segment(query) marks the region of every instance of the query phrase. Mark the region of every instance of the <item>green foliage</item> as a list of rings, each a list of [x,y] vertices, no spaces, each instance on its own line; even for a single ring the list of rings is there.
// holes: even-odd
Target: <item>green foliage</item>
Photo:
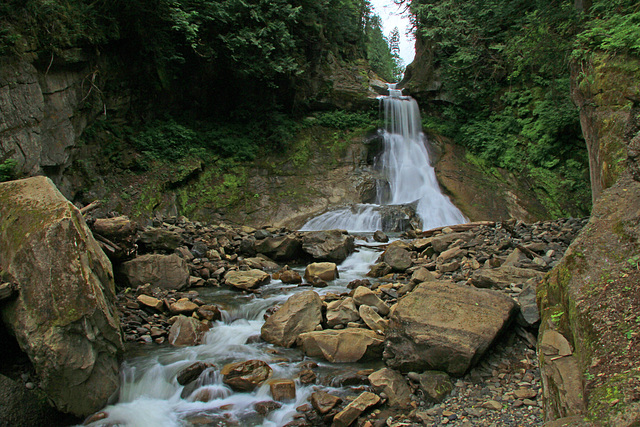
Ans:
[[[590,51],[594,49],[612,52],[625,52],[640,55],[640,4],[634,0],[595,0],[586,17],[584,29],[577,37],[578,42],[572,54],[578,58],[582,58]]]
[[[8,159],[0,164],[0,182],[8,181],[17,178],[17,173],[16,169],[18,164],[15,159]]]
[[[372,70],[382,78],[389,82],[396,82],[400,80],[402,72],[400,64],[400,59],[397,52],[393,53],[391,43],[383,36],[381,20],[378,16],[372,16],[368,21],[365,28],[366,38],[366,55]],[[397,48],[397,41],[394,46]]]
[[[343,130],[373,127],[377,124],[377,119],[372,112],[366,111],[355,112],[343,110],[336,110],[327,112],[317,113],[315,116],[318,124],[325,127]]]

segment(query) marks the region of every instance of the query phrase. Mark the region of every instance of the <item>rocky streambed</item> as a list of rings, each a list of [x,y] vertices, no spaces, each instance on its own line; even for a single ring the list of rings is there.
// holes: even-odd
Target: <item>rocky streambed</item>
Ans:
[[[536,330],[539,320],[535,292],[537,282],[555,265],[586,221],[579,218],[527,224],[516,221],[467,224],[392,237],[390,243],[384,233],[355,237],[343,231],[297,232],[279,228],[254,229],[191,222],[184,218],[158,219],[142,230],[123,217],[89,220],[95,235],[114,262],[121,291],[117,295],[120,319],[130,354],[148,354],[125,364],[119,404],[103,409],[86,422],[91,425],[111,425],[140,417],[155,420],[159,412],[165,413],[164,423],[183,421],[195,425],[349,425],[357,420],[358,425],[538,425],[542,423],[542,395],[535,348]],[[139,406],[144,399],[165,403],[163,412]]]

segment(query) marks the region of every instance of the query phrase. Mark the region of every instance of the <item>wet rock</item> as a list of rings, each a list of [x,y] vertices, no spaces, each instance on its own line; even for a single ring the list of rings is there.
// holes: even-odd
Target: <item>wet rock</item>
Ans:
[[[339,277],[337,266],[335,263],[329,262],[323,262],[319,263],[313,263],[308,265],[305,270],[304,276],[305,280],[310,281],[314,278],[320,279],[324,281],[329,281],[334,280]]]
[[[177,383],[183,386],[192,382],[196,380],[200,376],[202,372],[209,368],[215,366],[211,364],[198,361],[200,362],[194,363],[180,371],[177,376]]]
[[[169,330],[168,343],[176,347],[185,346],[191,346],[199,344],[205,332],[210,328],[210,324],[198,321],[197,319],[191,317],[187,317],[183,315],[179,315]]]
[[[15,338],[37,371],[39,386],[60,411],[82,416],[91,414],[103,407],[119,384],[118,359],[124,348],[119,321],[115,308],[115,289],[111,263],[99,246],[86,224],[80,211],[64,198],[51,181],[44,176],[0,183],[0,266],[3,281],[19,284],[20,292],[9,302],[2,305],[2,324]]]
[[[384,368],[370,374],[368,378],[374,391],[379,394],[384,393],[388,398],[388,403],[392,406],[407,408],[411,405],[411,392],[403,376],[398,372],[388,368]]]
[[[259,415],[265,416],[274,411],[281,408],[283,404],[273,401],[265,401],[261,402],[254,403],[254,408]]]
[[[302,250],[317,260],[325,260],[339,263],[345,260],[353,251],[355,247],[354,242],[354,237],[340,230],[330,230],[326,231],[315,231],[302,233]]]
[[[275,401],[279,401],[284,402],[288,401],[295,400],[296,396],[296,389],[294,381],[289,379],[278,379],[269,381],[270,390],[272,397]]]
[[[135,287],[149,283],[153,286],[165,289],[171,289],[180,290],[188,287],[190,274],[186,261],[175,254],[170,255],[152,254],[147,254],[126,262],[122,264],[121,271],[131,287]]]
[[[298,376],[301,383],[305,385],[315,383],[317,379],[317,375],[310,369],[304,369],[299,372]]]
[[[268,364],[260,360],[250,360],[248,361],[240,362],[228,364],[223,367],[221,371],[223,378],[223,382],[229,386],[234,390],[244,392],[251,392],[257,387],[263,384],[272,374],[272,370]]]
[[[303,352],[310,357],[321,357],[331,362],[340,363],[348,363],[373,359],[380,356],[384,337],[370,330],[362,329],[349,328],[341,330],[328,330],[308,332],[298,335],[297,345],[302,348]]]
[[[285,347],[291,347],[301,333],[313,331],[322,323],[322,301],[316,292],[312,291],[305,291],[296,294],[291,297],[272,315],[267,319],[261,329],[261,337],[267,342]]]
[[[397,246],[389,246],[382,256],[382,261],[391,267],[392,271],[397,271],[402,272],[408,269],[412,264],[412,260],[409,251],[401,247]]]
[[[361,286],[356,288],[353,295],[353,299],[357,307],[358,306],[365,305],[373,307],[377,310],[380,315],[385,316],[389,314],[389,307],[372,291],[365,287]]]
[[[328,413],[340,403],[342,402],[342,399],[338,397],[320,390],[313,393],[310,398],[311,404],[316,411],[322,415],[324,415]]]
[[[378,404],[381,400],[379,396],[370,392],[363,392],[353,401],[346,406],[342,411],[335,415],[332,426],[339,427],[347,427],[352,423],[363,413],[368,409]]]
[[[298,272],[291,270],[285,270],[280,273],[280,279],[283,283],[288,284],[297,284],[302,283],[302,278]]]
[[[225,276],[225,282],[229,285],[242,290],[252,290],[269,283],[271,279],[270,275],[262,270],[252,269],[247,271],[229,271]]]
[[[382,231],[380,230],[378,230],[374,232],[373,237],[374,241],[381,243],[386,243],[389,241],[389,237]]]
[[[197,313],[199,317],[209,321],[221,320],[222,314],[220,310],[217,306],[213,305],[202,305],[197,309]]]
[[[421,283],[416,289],[399,301],[390,319],[390,324],[386,333],[385,352],[384,356],[388,366],[405,372],[429,369],[442,370],[454,375],[462,375],[477,361],[507,324],[515,311],[515,302],[507,296],[495,291],[483,290],[441,281]]]

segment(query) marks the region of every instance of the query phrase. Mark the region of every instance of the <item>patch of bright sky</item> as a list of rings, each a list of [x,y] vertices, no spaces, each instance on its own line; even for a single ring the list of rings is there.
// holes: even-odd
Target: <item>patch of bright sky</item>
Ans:
[[[388,39],[394,27],[398,27],[400,35],[400,56],[405,66],[409,64],[413,61],[415,54],[415,42],[412,37],[406,35],[411,25],[407,15],[402,13],[404,8],[393,3],[393,0],[369,0],[375,12],[381,18],[383,25],[383,33]]]

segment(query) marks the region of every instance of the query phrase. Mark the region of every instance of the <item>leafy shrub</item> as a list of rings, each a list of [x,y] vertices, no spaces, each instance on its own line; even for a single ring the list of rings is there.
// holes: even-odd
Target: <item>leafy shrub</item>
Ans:
[[[343,110],[336,110],[332,111],[324,112],[316,114],[317,124],[327,127],[342,130],[364,128],[376,125],[376,119],[371,112],[354,112]]]
[[[16,178],[17,174],[16,169],[18,164],[15,159],[6,159],[0,166],[0,182],[8,181]]]

